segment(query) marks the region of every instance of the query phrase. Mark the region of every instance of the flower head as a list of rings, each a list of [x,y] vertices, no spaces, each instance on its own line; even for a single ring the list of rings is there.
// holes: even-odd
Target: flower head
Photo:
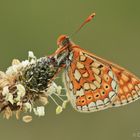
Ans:
[[[66,106],[67,101],[62,98],[61,95],[62,91],[62,87],[57,85],[54,81],[54,78],[59,69],[57,62],[54,58],[49,57],[45,57],[38,59],[34,56],[33,52],[29,52],[28,60],[25,60],[21,62],[15,58],[12,62],[12,66],[11,66],[4,72],[0,71],[0,109],[6,119],[8,119],[13,115],[11,114],[16,114],[16,118],[19,119],[20,117],[20,112],[24,112],[28,115],[23,116],[23,121],[25,122],[29,122],[32,120],[32,116],[27,114],[32,112],[33,111],[35,115],[39,116],[45,116],[45,105],[49,104],[48,99],[49,97],[54,101],[57,106],[56,110],[56,114],[60,114]],[[53,95],[55,95],[62,103],[62,105],[59,105]]]

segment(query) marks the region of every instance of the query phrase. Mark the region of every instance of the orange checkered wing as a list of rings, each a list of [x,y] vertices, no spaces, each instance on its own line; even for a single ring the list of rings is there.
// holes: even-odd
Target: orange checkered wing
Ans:
[[[105,109],[113,106],[117,106],[124,105],[128,103],[132,102],[139,98],[140,94],[140,82],[138,78],[126,70],[112,63],[94,55],[82,49],[77,46],[73,47],[70,52],[69,59],[64,75],[64,80],[65,86],[67,90],[67,94],[72,105],[77,111],[84,112],[92,112]]]

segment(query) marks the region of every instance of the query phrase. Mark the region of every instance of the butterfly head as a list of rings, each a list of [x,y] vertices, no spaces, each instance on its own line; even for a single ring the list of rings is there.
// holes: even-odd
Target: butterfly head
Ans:
[[[57,40],[57,45],[62,48],[64,47],[68,47],[71,46],[72,43],[69,37],[70,36],[64,35],[60,35]]]
[[[65,63],[66,60],[69,55],[69,53],[73,44],[73,43],[67,35],[62,35],[58,37],[57,42],[58,48],[55,53],[56,54],[54,54],[56,59],[57,59],[59,66],[62,67],[60,65],[64,63]]]

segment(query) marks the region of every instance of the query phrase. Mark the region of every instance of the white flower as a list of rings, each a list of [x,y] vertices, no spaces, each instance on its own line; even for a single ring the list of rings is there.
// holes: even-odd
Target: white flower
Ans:
[[[24,96],[26,92],[25,91],[25,87],[23,85],[19,84],[17,85],[16,85],[18,92],[17,90],[17,95],[21,97],[23,97]]]
[[[22,106],[23,103],[19,101],[18,103],[17,101],[17,106]]]
[[[8,93],[6,97],[6,100],[10,102],[12,105],[14,102],[12,93]]]
[[[16,84],[17,90],[17,97],[13,100],[16,102],[20,102],[21,98],[25,95],[26,92],[24,86],[20,84],[18,84],[17,86]]]
[[[33,52],[31,51],[29,51],[28,54],[28,58],[30,62],[31,63],[32,63],[36,62],[36,58]]]
[[[64,100],[66,101],[63,101],[62,108],[65,109],[68,102],[68,100]]]
[[[6,74],[9,75],[14,75],[18,73],[17,69],[17,65],[12,65],[14,66],[11,66],[7,69]]]
[[[14,102],[12,93],[9,92],[8,86],[6,86],[3,88],[2,95],[5,96],[5,100],[10,102],[12,105]]]
[[[27,102],[28,103],[24,103],[25,110],[28,111],[28,109],[31,113],[32,109],[32,105],[31,104]]]
[[[4,78],[6,78],[6,74],[4,72],[0,71],[0,80]]]
[[[48,89],[47,92],[48,95],[50,95],[54,93],[56,93],[60,95],[61,93],[62,86],[61,88],[61,86],[57,86],[53,81],[52,83]]]
[[[27,60],[21,62],[22,66],[23,67],[27,67],[25,66],[29,65],[29,61]]]
[[[9,88],[10,87],[6,86],[3,88],[2,95],[5,96],[9,93]]]
[[[27,116],[23,116],[22,120],[26,123],[28,123],[32,121],[32,116],[26,115]]]
[[[20,63],[21,62],[17,59],[13,59],[12,63],[12,67],[14,65],[19,65]]]
[[[54,93],[56,93],[56,89],[53,84],[47,89],[47,94],[50,95]]]
[[[39,99],[40,102],[44,105],[48,104],[48,100],[47,97],[44,97],[40,96]]]
[[[20,97],[18,94],[16,98],[14,98],[14,102],[16,103],[20,102],[21,97]]]
[[[63,111],[63,109],[60,105],[58,107],[57,105],[56,111],[57,116],[59,114]]]
[[[13,65],[8,68],[7,69],[6,74],[9,75],[15,75],[19,73],[22,68],[27,66],[29,63],[29,61],[27,60],[23,61],[22,62],[18,64],[18,61],[17,64],[14,64],[16,62],[14,62],[13,61]]]
[[[36,115],[40,117],[40,116],[44,116],[45,114],[45,110],[44,106],[39,106],[41,107],[33,108],[33,110],[35,114]]]
[[[35,58],[35,56],[33,52],[31,51],[29,51],[28,54],[29,58]]]

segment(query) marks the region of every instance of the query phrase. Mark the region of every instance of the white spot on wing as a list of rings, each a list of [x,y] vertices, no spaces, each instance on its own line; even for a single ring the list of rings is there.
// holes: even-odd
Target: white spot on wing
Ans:
[[[94,90],[97,88],[93,83],[90,83],[90,87],[93,91]]]
[[[139,97],[140,95],[140,90],[138,86],[135,86],[136,91],[138,95]]]
[[[94,74],[95,78],[98,82],[99,83],[101,83],[101,79],[98,75]]]
[[[88,104],[89,109],[96,109],[96,104],[93,102],[92,102]]]
[[[117,106],[118,106],[122,103],[121,102],[117,100],[118,101],[115,101],[114,105]]]
[[[85,90],[91,89],[90,88],[90,87],[89,83],[84,83],[84,86],[83,86]]]
[[[103,101],[102,100],[98,100],[97,99],[96,104],[98,108],[104,105]]]
[[[97,75],[99,75],[100,74],[100,70],[98,68],[92,67],[92,71]]]
[[[77,63],[76,65],[78,69],[80,69],[84,68],[84,65],[82,63],[78,62]]]
[[[82,106],[82,110],[84,111],[88,111],[88,107],[85,105],[86,106]]]
[[[77,81],[79,81],[81,77],[81,76],[80,72],[76,69],[74,73],[74,76]]]
[[[118,81],[117,77],[115,76],[114,75],[114,80],[117,81]]]
[[[117,94],[119,87],[117,83],[116,89],[114,90]]]
[[[69,87],[72,91],[73,87],[73,86],[71,82],[69,83]]]
[[[117,82],[113,80],[111,84],[112,89],[115,90],[116,90]]]
[[[121,104],[126,104],[127,102],[126,98],[125,100],[124,98],[121,102],[123,103]]]
[[[94,81],[94,85],[98,88],[100,88],[101,85],[97,82],[99,81]]]
[[[89,75],[86,71],[85,73],[81,75],[85,78],[89,76]]]
[[[138,84],[139,90],[140,88],[140,84]]]
[[[76,96],[83,96],[84,94],[84,92],[82,88],[81,89],[76,91]]]
[[[113,80],[114,77],[113,72],[111,71],[109,71],[108,74]]]
[[[80,110],[81,110],[81,106],[77,106],[77,109]]]
[[[140,89],[138,92],[137,90],[137,92],[140,97]]]
[[[129,102],[133,100],[132,97],[130,97],[126,99],[129,101]]]
[[[80,55],[80,61],[85,61],[86,59],[87,58],[83,55]]]
[[[109,98],[105,98],[104,101],[105,106],[106,105],[110,103],[110,102]]]
[[[132,94],[134,99],[137,99],[138,97],[138,95],[136,91],[134,90],[133,89]]]
[[[134,97],[132,98],[137,99],[138,97],[138,95],[136,94],[132,96]]]
[[[109,92],[109,97],[112,102],[113,97],[117,96],[115,95],[117,94],[113,91]]]
[[[66,74],[66,81],[69,82],[70,80],[68,74]]]

